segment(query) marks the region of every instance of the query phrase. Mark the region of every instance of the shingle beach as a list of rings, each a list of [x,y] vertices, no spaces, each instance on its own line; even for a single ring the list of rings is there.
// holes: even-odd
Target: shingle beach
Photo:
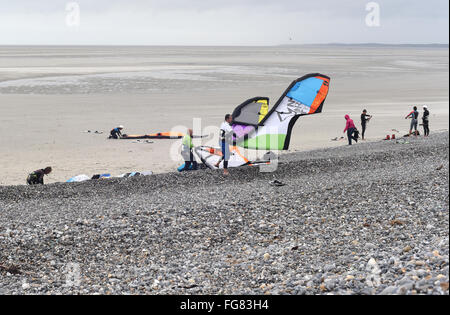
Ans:
[[[38,187],[14,186],[0,188],[0,294],[308,294],[449,294],[449,133],[445,132],[423,138],[369,143],[283,155],[277,173],[260,173],[257,167],[233,169],[231,177],[223,177],[221,173],[207,170],[183,174],[171,173],[139,178],[104,180],[73,184],[54,184]],[[282,187],[273,187],[268,183],[276,178],[287,185]]]

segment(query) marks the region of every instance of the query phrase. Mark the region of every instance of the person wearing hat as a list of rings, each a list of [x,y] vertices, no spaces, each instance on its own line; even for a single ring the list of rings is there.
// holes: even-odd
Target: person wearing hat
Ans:
[[[424,113],[422,118],[424,131],[424,136],[427,137],[430,135],[429,123],[429,119],[430,113],[427,105],[423,105]]]
[[[28,185],[36,185],[40,184],[43,185],[44,183],[44,177],[45,175],[49,175],[52,171],[52,168],[50,167],[46,167],[48,168],[38,170],[33,172],[28,175],[27,182]]]
[[[121,124],[119,127],[115,128],[110,132],[110,137],[108,138],[113,139],[121,139],[122,137],[122,131],[124,128]]]
[[[365,140],[365,134],[367,126],[367,124],[370,120],[372,117],[372,116],[367,114],[367,110],[365,109],[364,109],[361,115],[362,134],[362,140]]]

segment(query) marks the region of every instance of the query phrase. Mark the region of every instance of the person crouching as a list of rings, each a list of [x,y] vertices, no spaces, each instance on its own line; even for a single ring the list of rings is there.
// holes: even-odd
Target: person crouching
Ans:
[[[44,183],[44,177],[45,175],[49,175],[52,171],[52,168],[50,167],[46,167],[48,168],[38,170],[33,172],[28,175],[27,182],[28,185],[36,185],[40,184],[43,185]]]
[[[123,137],[122,132],[124,128],[122,125],[118,127],[111,130],[109,139],[121,139]]]

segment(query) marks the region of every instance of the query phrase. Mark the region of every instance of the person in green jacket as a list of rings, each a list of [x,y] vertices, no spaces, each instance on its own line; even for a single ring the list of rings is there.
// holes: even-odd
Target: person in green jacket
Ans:
[[[182,153],[181,151],[182,156],[185,161],[185,165],[182,171],[186,171],[190,170],[192,164],[194,170],[198,170],[198,164],[194,157],[193,150],[194,147],[192,137],[193,139],[193,130],[189,128],[188,133],[184,137],[182,141]]]

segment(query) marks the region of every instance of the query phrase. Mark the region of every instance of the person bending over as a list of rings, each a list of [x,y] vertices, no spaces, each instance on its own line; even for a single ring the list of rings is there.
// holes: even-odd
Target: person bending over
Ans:
[[[110,137],[108,138],[113,139],[121,139],[123,135],[122,136],[122,131],[124,128],[122,125],[118,127],[113,129],[110,133]]]
[[[44,177],[45,175],[49,175],[52,171],[52,167],[48,167],[44,169],[37,170],[29,174],[27,180],[27,184],[30,185],[36,185],[40,184],[43,185],[44,183]]]
[[[198,164],[194,157],[193,150],[194,147],[192,138],[193,136],[193,130],[189,128],[188,133],[184,137],[182,141],[182,149],[181,153],[183,158],[185,161],[185,165],[182,171],[189,171],[192,164],[194,170],[198,170]]]
[[[346,126],[344,130],[344,133],[348,132],[347,133],[348,141],[349,141],[349,145],[352,145],[352,140],[353,140],[358,143],[358,139],[355,135],[355,133],[357,130],[353,120],[351,119],[349,115],[346,115],[345,118],[346,122]]]

